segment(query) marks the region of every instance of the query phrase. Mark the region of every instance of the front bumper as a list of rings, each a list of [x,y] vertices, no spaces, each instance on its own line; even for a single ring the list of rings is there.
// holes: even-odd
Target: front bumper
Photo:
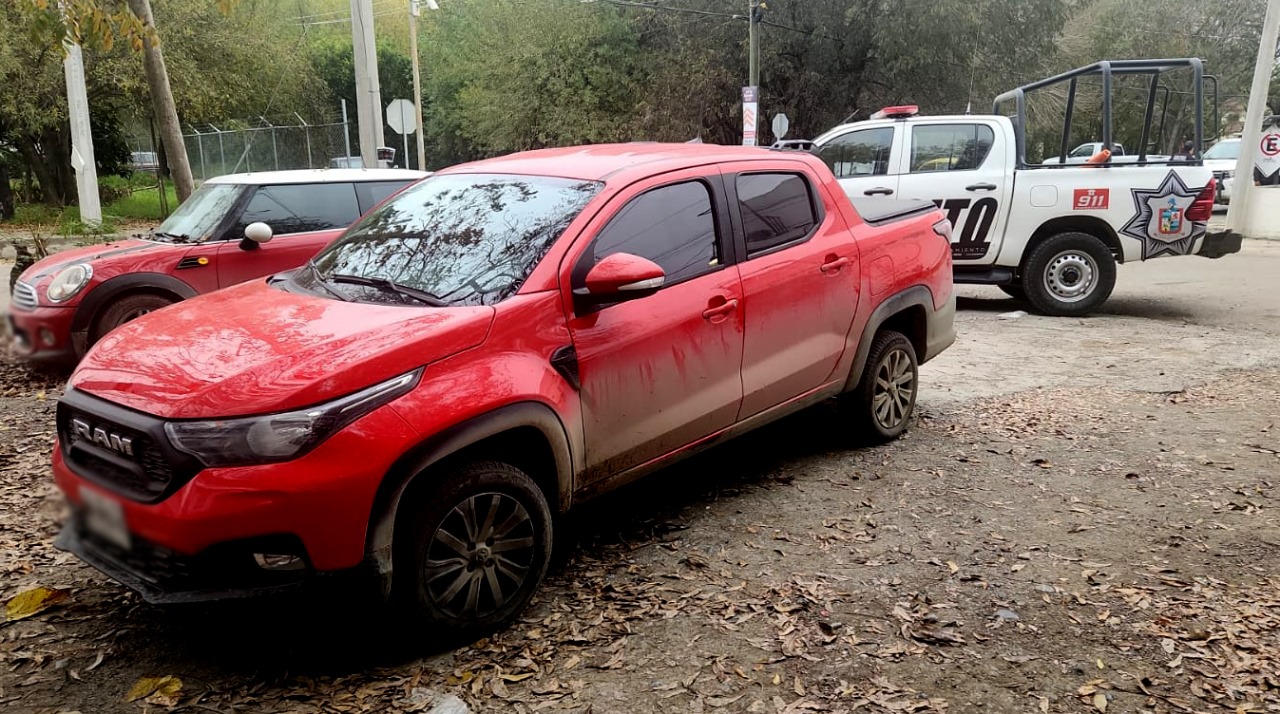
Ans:
[[[1219,258],[1232,253],[1238,253],[1242,246],[1242,235],[1231,231],[1223,231],[1215,233],[1207,233],[1203,239],[1200,248],[1196,254],[1207,258]]]
[[[41,306],[30,310],[14,308],[5,321],[14,349],[20,356],[33,361],[52,363],[75,362],[82,350],[77,348],[77,344],[72,332],[72,324],[77,307],[53,307]]]
[[[310,576],[352,571],[365,563],[365,542],[375,492],[394,460],[418,438],[388,406],[378,409],[329,438],[309,454],[290,462],[238,467],[200,468],[184,475],[181,464],[170,460],[155,436],[160,418],[128,410],[132,419],[120,419],[121,408],[71,388],[59,406],[59,432],[52,461],[54,479],[67,498],[75,515],[59,538],[59,546],[154,602],[185,602],[246,596],[295,587]],[[133,454],[107,453],[68,428],[68,416],[91,422],[87,429],[129,440]],[[148,478],[157,472],[157,458],[173,466],[171,487],[150,490],[139,488],[138,473]],[[259,562],[258,555],[296,556],[305,566],[301,571],[276,572]],[[102,529],[103,503],[111,507],[118,528]],[[111,468],[111,463],[132,460],[132,468]]]
[[[176,604],[253,597],[282,593],[301,587],[312,577],[313,571],[307,566],[292,570],[264,570],[254,561],[254,553],[267,552],[275,554],[302,549],[295,539],[287,537],[252,540],[226,544],[194,557],[186,557],[157,545],[135,539],[130,548],[124,548],[96,537],[84,527],[82,518],[77,514],[62,530],[55,541],[55,547],[71,553],[111,578],[140,594],[145,601],[155,604]]]

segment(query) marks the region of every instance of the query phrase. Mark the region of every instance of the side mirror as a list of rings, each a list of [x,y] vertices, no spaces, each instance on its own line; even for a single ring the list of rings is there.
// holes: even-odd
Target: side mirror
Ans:
[[[273,238],[273,230],[269,225],[263,222],[255,222],[246,226],[244,232],[244,239],[241,243],[241,248],[248,250],[255,249],[260,244],[268,243]]]
[[[615,253],[604,258],[589,270],[585,278],[585,287],[575,291],[575,298],[583,304],[594,305],[620,302],[648,296],[657,292],[664,284],[665,274],[662,268],[651,260],[628,253]]]

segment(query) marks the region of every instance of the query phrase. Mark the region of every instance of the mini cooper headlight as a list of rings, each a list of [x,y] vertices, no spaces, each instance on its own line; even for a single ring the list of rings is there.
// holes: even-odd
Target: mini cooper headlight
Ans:
[[[65,267],[56,275],[46,289],[46,297],[50,302],[61,303],[75,296],[87,285],[92,276],[92,269],[88,264],[80,263]]]
[[[264,464],[285,461],[300,457],[352,422],[412,390],[419,382],[423,367],[354,393],[319,405],[288,412],[221,420],[168,422],[165,427],[168,437],[176,448],[192,455],[209,467]]]

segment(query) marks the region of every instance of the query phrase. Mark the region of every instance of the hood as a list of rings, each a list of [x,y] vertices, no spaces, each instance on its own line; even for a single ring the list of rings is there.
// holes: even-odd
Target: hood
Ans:
[[[107,258],[143,252],[150,250],[173,250],[172,245],[133,239],[112,242],[107,244],[79,247],[58,251],[36,262],[24,271],[20,279],[24,282],[34,285],[40,280],[51,276],[63,268],[72,264],[81,262],[90,263]]]
[[[70,386],[127,407],[166,418],[215,418],[256,414],[300,408],[339,397],[480,344],[488,333],[495,311],[491,306],[437,308],[344,302],[306,294],[289,293],[256,281],[189,300],[134,320],[104,337],[89,351],[69,381]]]

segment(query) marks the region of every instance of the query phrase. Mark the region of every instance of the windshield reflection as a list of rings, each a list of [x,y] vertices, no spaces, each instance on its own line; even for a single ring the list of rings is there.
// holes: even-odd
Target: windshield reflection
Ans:
[[[407,293],[414,290],[451,305],[493,305],[515,292],[561,233],[600,189],[600,183],[550,177],[477,174],[444,174],[421,181],[363,219],[314,259],[315,270],[298,271],[292,280],[301,287],[314,288],[316,280],[342,280],[342,292],[360,301],[408,304],[425,304]],[[352,278],[365,279],[358,286]]]

